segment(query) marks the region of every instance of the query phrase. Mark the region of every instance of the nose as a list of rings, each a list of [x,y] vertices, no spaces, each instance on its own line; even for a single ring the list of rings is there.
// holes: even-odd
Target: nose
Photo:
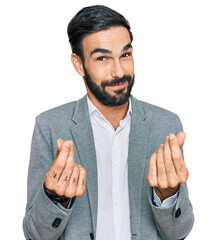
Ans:
[[[116,62],[115,60],[112,66],[111,73],[113,78],[121,78],[125,75],[124,74],[123,68],[120,61],[118,59]]]

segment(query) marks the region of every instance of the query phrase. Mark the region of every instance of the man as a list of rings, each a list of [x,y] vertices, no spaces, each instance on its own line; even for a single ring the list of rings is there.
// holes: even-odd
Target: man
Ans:
[[[134,82],[134,67],[132,42],[133,38],[129,24],[122,15],[104,6],[93,6],[83,9],[71,20],[68,26],[69,41],[72,48],[71,59],[76,71],[83,77],[87,91],[87,95],[77,101],[66,104],[43,113],[37,117],[33,136],[28,179],[28,199],[24,224],[24,232],[26,239],[76,239],[118,240],[139,239],[169,239],[173,240],[184,239],[189,233],[193,225],[194,217],[186,186],[188,171],[183,160],[181,147],[185,139],[185,134],[182,130],[182,125],[177,115],[163,109],[135,99],[130,93]]]

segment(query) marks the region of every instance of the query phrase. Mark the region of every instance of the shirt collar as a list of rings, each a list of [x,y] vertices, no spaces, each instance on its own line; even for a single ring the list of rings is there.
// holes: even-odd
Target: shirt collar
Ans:
[[[107,121],[103,115],[96,107],[91,101],[87,95],[87,101],[88,105],[89,115],[92,116],[93,114],[97,114],[97,115],[102,117]],[[125,120],[129,115],[132,116],[132,109],[131,96],[129,99],[129,105],[126,117],[125,116]]]

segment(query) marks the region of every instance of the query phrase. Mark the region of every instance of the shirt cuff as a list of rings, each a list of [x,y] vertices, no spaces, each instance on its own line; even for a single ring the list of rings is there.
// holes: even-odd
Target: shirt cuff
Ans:
[[[68,206],[65,208],[70,209],[72,205],[72,198],[70,198]]]
[[[157,195],[154,189],[155,188],[151,188],[153,189],[153,194],[152,201],[155,206],[164,208],[168,208],[177,200],[179,192],[179,190],[173,195],[167,198],[166,198],[162,203],[159,197]]]

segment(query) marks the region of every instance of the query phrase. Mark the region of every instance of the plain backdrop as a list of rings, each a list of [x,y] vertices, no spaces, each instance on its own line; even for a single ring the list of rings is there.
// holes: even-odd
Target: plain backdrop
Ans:
[[[27,175],[32,134],[36,116],[46,110],[80,98],[86,93],[82,78],[75,71],[70,61],[71,50],[68,41],[66,29],[69,21],[82,7],[97,4],[104,4],[122,13],[130,22],[134,36],[133,42],[135,65],[135,83],[132,93],[137,98],[162,107],[174,112],[181,118],[187,136],[184,148],[185,160],[190,173],[188,183],[190,198],[193,204],[196,219],[194,227],[187,240],[206,239],[216,239],[216,197],[217,159],[216,155],[217,145],[216,87],[217,77],[217,1],[185,0],[180,1],[172,0],[133,1],[119,0],[102,1],[42,0],[35,1],[27,0],[12,1],[8,0],[0,3],[0,75],[1,85],[0,104],[1,122],[0,126],[1,166],[0,173],[1,195],[0,199],[1,213],[1,235],[8,239],[24,239],[22,227],[22,223],[25,212]]]

